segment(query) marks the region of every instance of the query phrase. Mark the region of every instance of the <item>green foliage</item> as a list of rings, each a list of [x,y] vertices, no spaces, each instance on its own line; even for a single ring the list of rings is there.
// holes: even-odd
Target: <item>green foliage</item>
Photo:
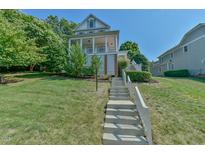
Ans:
[[[59,19],[57,16],[53,16],[51,15],[47,17],[45,21],[52,27],[53,31],[63,39],[65,45],[67,46],[68,44],[68,40],[69,36],[74,34],[74,29],[77,25],[76,23],[69,21],[64,18]]]
[[[99,72],[101,62],[100,59],[101,58],[96,55],[95,55],[93,56],[92,57],[91,62],[91,66],[93,70],[94,73],[96,73],[96,68]]]
[[[166,71],[164,72],[164,76],[169,77],[189,77],[190,75],[189,71],[186,69],[183,69],[179,70],[174,70]]]
[[[8,20],[4,17],[2,12],[0,12],[0,66],[8,67],[13,66],[24,66],[35,65],[40,63],[46,60],[46,58],[40,51],[38,47],[36,47],[35,41],[32,39],[27,39],[25,32],[22,30],[20,25],[15,25]]]
[[[136,54],[140,54],[140,51],[137,43],[131,41],[127,41],[123,43],[122,43],[120,47],[120,51],[126,50],[130,50],[128,52],[128,57],[130,60],[134,60],[133,59]]]
[[[80,77],[82,76],[82,72],[84,65],[86,61],[86,56],[85,54],[79,45],[73,45],[72,47],[71,45],[68,55],[68,63],[66,67],[66,70],[68,74],[69,75],[73,77]]]
[[[128,57],[131,61],[133,60],[138,64],[140,64],[141,62],[142,66],[142,70],[144,71],[148,71],[149,69],[149,62],[147,58],[141,53],[140,54],[140,50],[137,43],[130,41],[128,41],[126,42],[122,44],[121,43],[120,49],[121,51],[125,50],[129,50],[128,53]]]
[[[133,58],[134,61],[138,64],[142,64],[142,70],[144,71],[148,71],[149,69],[149,62],[147,58],[142,54],[136,54]]]
[[[126,71],[126,75],[128,75],[129,76],[131,81],[134,82],[146,82],[150,81],[151,77],[151,73],[144,71]]]
[[[82,76],[84,77],[93,76],[95,73],[93,68],[89,66],[84,66],[82,70]]]
[[[128,65],[129,64],[129,60],[125,58],[120,57],[119,59],[118,57],[118,75],[121,76],[122,74],[122,69],[125,69]]]
[[[5,64],[5,60],[7,61],[6,65],[9,66],[17,65],[21,65],[25,66],[39,64],[44,67],[49,71],[57,72],[62,71],[66,64],[67,54],[67,45],[65,42],[64,36],[56,33],[51,26],[51,25],[44,21],[29,15],[24,14],[19,11],[15,10],[0,10],[0,19],[2,20],[1,25],[1,31],[2,35],[0,37],[4,37],[3,33],[5,33],[8,38],[2,39],[1,43],[2,47],[4,44],[8,45],[7,50],[10,49],[9,54],[4,55],[4,62],[1,55],[1,62]],[[65,26],[61,26],[61,30],[65,33],[70,34],[68,31],[68,27],[65,20],[61,20],[61,25],[65,25]],[[71,30],[74,23],[73,22],[70,27]],[[6,49],[0,48],[6,52]]]

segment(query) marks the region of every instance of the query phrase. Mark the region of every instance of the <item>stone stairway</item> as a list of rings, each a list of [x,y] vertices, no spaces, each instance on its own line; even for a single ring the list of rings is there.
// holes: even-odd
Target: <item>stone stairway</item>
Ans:
[[[148,144],[144,134],[144,130],[141,124],[141,122],[138,114],[136,110],[136,105],[131,101],[130,101],[128,89],[124,84],[122,78],[113,78],[112,81],[110,92],[109,100],[107,104],[105,120],[104,127],[103,140],[103,144],[108,145],[128,145],[135,144],[133,145],[144,144]]]

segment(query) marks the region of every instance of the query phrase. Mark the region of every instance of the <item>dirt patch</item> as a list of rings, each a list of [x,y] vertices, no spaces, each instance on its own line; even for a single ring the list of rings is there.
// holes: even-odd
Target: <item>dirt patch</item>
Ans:
[[[4,85],[8,84],[15,83],[23,81],[23,79],[16,79],[6,78],[5,77],[4,82],[0,82],[0,85]]]

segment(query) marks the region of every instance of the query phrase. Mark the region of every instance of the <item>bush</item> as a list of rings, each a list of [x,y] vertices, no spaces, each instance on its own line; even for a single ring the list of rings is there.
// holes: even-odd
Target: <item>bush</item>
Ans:
[[[125,58],[120,57],[118,60],[118,75],[121,76],[122,74],[122,69],[124,69],[128,66],[129,62],[129,60]]]
[[[76,77],[81,77],[82,73],[82,71],[84,67],[86,60],[86,56],[85,54],[79,45],[73,45],[72,47],[71,45],[68,55],[68,62],[66,66],[65,65],[65,70],[69,76]]]
[[[133,82],[137,82],[135,81],[140,82],[146,82],[150,81],[151,77],[151,73],[150,72],[142,71],[126,71],[126,75],[128,75],[129,76],[131,81]]]
[[[164,72],[164,76],[169,77],[189,77],[190,75],[189,71],[187,69],[184,69],[180,70],[176,70],[166,71]]]
[[[91,67],[84,67],[82,70],[82,76],[84,77],[88,76],[86,77],[90,76],[94,76],[94,69]]]

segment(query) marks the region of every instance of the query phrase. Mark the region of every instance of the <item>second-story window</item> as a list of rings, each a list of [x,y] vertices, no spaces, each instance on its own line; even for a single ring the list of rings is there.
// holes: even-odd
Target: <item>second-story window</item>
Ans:
[[[88,24],[89,28],[94,28],[95,27],[94,23],[94,19],[90,19]]]
[[[188,46],[184,46],[184,52],[188,52]]]

